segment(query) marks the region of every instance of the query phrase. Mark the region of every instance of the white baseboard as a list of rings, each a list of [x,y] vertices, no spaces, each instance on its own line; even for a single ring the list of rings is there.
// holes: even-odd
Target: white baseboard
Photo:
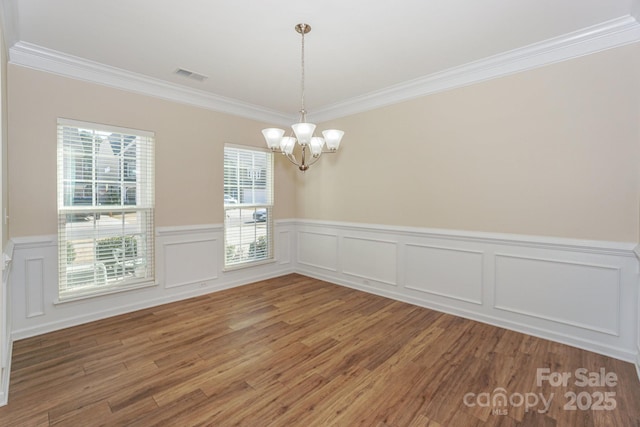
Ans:
[[[0,369],[0,407],[8,404],[9,387],[11,368],[12,350],[13,342],[11,338],[9,338],[8,349],[8,360],[5,366]]]

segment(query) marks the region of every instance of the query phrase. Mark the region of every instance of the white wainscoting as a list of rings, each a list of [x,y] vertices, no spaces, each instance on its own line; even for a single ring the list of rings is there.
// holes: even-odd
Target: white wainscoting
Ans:
[[[8,400],[8,395],[9,381],[11,366],[12,346],[11,329],[12,325],[11,320],[11,305],[9,302],[11,297],[10,272],[12,266],[13,252],[13,244],[10,240],[1,255],[2,259],[2,276],[0,292],[0,406],[6,405]]]
[[[57,242],[55,236],[42,236],[14,239],[13,269],[11,274],[12,338],[16,340],[112,316],[221,290],[291,273],[293,269],[291,254],[295,253],[294,230],[295,224],[291,221],[277,221],[274,228],[275,242],[275,261],[252,267],[227,271],[223,271],[223,227],[219,225],[185,226],[179,227],[159,227],[156,231],[156,286],[148,287],[61,303],[57,301]]]
[[[467,232],[300,220],[277,221],[274,229],[276,262],[244,269],[223,271],[223,228],[217,225],[158,228],[156,243],[157,286],[57,304],[57,248],[55,235],[13,239],[14,247],[7,302],[11,309],[8,341],[19,339],[111,316],[295,272],[403,301],[564,343],[635,363],[640,371],[640,296],[638,292],[638,260],[634,254],[634,244]]]
[[[575,346],[638,364],[638,311],[640,305],[638,291],[638,263],[633,250],[636,244],[469,232],[300,220],[296,222],[298,254],[295,270],[302,274],[422,306]]]

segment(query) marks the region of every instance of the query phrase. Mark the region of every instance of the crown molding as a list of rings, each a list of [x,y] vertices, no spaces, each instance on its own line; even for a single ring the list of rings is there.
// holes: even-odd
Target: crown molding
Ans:
[[[76,79],[91,82],[127,91],[155,97],[260,121],[285,125],[290,124],[292,119],[290,115],[233,99],[175,84],[151,77],[66,54],[26,42],[18,41],[9,50],[9,63]]]
[[[398,103],[412,99],[532,69],[640,41],[640,25],[631,14],[551,39],[496,55],[392,86],[317,109],[309,116],[316,122],[322,122]]]
[[[640,24],[631,14],[551,39],[429,75],[316,109],[308,116],[316,122],[322,122],[374,109],[420,97],[555,63],[640,41]],[[73,56],[25,42],[19,41],[9,49],[9,63],[94,83],[243,117],[259,121],[287,126],[296,119],[292,115],[168,82]],[[634,0],[635,14],[638,14],[640,0]],[[0,0],[9,4],[12,0]]]

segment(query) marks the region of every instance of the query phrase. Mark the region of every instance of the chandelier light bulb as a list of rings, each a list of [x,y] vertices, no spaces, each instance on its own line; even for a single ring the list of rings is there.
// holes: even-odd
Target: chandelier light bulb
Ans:
[[[286,155],[291,155],[293,152],[295,146],[296,140],[296,138],[292,137],[283,137],[281,141],[281,143],[280,147],[282,152]]]
[[[322,132],[324,138],[328,149],[334,151],[338,149],[342,138],[344,134],[342,130],[331,129],[330,130],[326,130]]]
[[[281,143],[285,130],[277,128],[269,128],[262,130],[262,132],[265,138],[268,148],[272,149],[272,150],[280,148]]]
[[[313,135],[316,125],[311,123],[298,123],[291,126],[298,140],[298,142],[301,146],[305,146],[309,144]]]
[[[325,140],[321,137],[312,137],[309,146],[310,144],[310,149],[313,157],[318,157],[322,154],[322,150],[325,143]]]

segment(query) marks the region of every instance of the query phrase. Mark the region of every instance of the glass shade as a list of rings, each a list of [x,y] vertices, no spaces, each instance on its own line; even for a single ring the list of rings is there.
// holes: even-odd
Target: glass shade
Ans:
[[[323,138],[321,137],[312,137],[310,143],[310,147],[312,155],[315,157],[319,156],[322,152],[323,147],[325,142]]]
[[[262,130],[262,132],[266,141],[268,148],[272,149],[276,149],[280,148],[282,138],[285,132],[285,130],[277,128],[267,128]]]
[[[311,123],[297,123],[291,126],[297,138],[300,145],[305,146],[309,144],[313,135],[316,125]]]
[[[322,132],[328,149],[336,151],[339,148],[341,140],[344,134],[342,130],[331,129],[330,130],[326,130]]]
[[[292,137],[283,137],[280,144],[280,149],[281,147],[282,152],[288,155],[292,154],[296,142],[296,138]]]

